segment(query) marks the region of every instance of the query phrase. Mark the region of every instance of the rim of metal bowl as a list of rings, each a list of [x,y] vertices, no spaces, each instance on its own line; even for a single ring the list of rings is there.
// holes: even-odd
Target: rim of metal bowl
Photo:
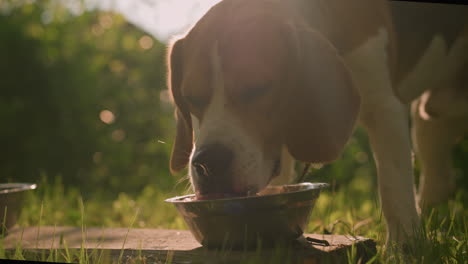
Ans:
[[[185,201],[182,199],[189,198],[195,196],[195,194],[191,194],[169,198],[164,201],[166,202],[176,204],[200,203],[205,203],[233,201],[248,200],[261,199],[265,197],[270,197],[281,196],[286,194],[290,194],[303,192],[325,188],[330,186],[328,183],[319,183],[301,182],[303,183],[283,185],[284,187],[291,186],[302,186],[306,188],[295,191],[291,191],[282,193],[267,194],[258,196],[244,196],[240,197],[222,198],[218,199],[200,200],[195,200]]]
[[[33,190],[37,188],[37,184],[27,183],[7,183],[3,184],[0,184],[0,194],[5,194],[23,191],[29,190]]]

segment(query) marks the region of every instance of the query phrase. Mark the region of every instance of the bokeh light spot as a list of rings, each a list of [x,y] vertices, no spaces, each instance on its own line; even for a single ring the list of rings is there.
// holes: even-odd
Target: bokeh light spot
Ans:
[[[153,44],[154,43],[152,38],[146,34],[139,39],[139,44],[142,49],[147,50],[151,48],[152,48]]]
[[[107,110],[102,110],[99,115],[101,121],[106,124],[110,124],[114,122],[115,120],[115,116],[111,111]]]

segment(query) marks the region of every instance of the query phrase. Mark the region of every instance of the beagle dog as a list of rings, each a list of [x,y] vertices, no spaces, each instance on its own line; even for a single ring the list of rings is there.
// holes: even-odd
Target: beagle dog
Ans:
[[[412,152],[407,105],[425,91],[437,88],[423,81],[429,69],[448,75],[433,78],[460,77],[443,69],[449,65],[451,71],[460,72],[463,63],[466,67],[467,35],[457,35],[454,45],[448,45],[442,36],[426,38],[422,45],[427,51],[403,62],[410,66],[399,72],[397,32],[392,17],[406,17],[404,10],[393,9],[386,0],[288,0],[224,0],[211,8],[185,35],[172,42],[168,55],[170,91],[176,107],[176,136],[170,163],[171,172],[175,173],[188,166],[192,186],[199,199],[255,194],[271,183],[279,184],[288,183],[294,175],[294,162],[326,163],[337,159],[358,122],[368,131],[377,167],[381,204],[388,228],[387,241],[402,241],[419,223],[413,188]],[[415,104],[424,113],[432,113],[432,96],[426,96]],[[423,135],[423,141],[418,143],[418,155],[430,141],[436,140],[433,135]],[[433,163],[432,156],[427,158],[428,163]],[[417,128],[416,137],[421,133]],[[428,164],[427,170],[434,169]]]

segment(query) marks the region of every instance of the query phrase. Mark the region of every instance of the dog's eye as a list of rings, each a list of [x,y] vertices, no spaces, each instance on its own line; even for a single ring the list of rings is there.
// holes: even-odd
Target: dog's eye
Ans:
[[[244,93],[242,93],[241,98],[241,102],[247,104],[254,101],[258,99],[264,95],[269,91],[271,86],[269,83],[264,83],[266,84],[257,85],[250,87],[246,88]]]
[[[208,104],[209,100],[207,97],[202,96],[198,96],[186,95],[187,96],[183,96],[186,102],[190,105],[196,108],[202,108]]]

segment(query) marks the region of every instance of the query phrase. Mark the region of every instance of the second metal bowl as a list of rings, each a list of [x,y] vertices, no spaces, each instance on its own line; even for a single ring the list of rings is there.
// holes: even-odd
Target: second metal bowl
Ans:
[[[22,203],[25,191],[32,190],[36,189],[36,184],[22,183],[7,183],[5,184],[0,184],[0,233],[3,233],[14,225],[16,222],[22,207]]]

